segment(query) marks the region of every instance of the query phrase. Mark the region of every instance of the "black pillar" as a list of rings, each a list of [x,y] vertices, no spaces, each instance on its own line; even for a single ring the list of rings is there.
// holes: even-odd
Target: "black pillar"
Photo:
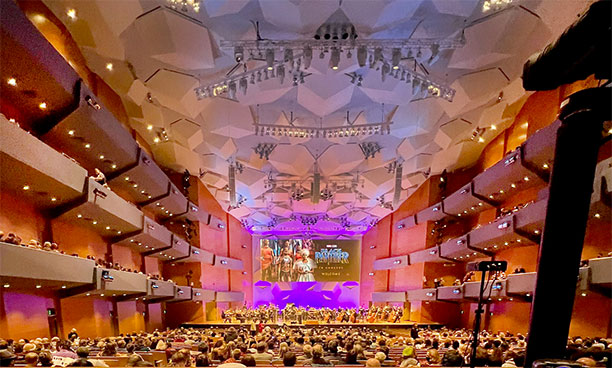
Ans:
[[[589,210],[598,151],[602,140],[603,122],[610,119],[610,105],[612,96],[609,88],[594,88],[578,92],[570,96],[569,101],[560,114],[561,126],[558,132],[553,165],[550,182],[550,191],[543,234],[539,250],[537,278],[531,312],[525,367],[530,367],[535,360],[546,358],[561,358],[565,353],[576,290],[576,286]]]

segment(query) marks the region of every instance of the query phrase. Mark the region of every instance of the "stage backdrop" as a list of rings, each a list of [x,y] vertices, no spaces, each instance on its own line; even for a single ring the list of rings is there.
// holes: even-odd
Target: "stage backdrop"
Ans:
[[[359,292],[361,244],[360,239],[348,240],[309,239],[293,238],[260,239],[254,238],[253,243],[254,256],[253,261],[254,279],[253,292],[253,302],[255,306],[263,304],[273,303],[283,307],[288,303],[304,306],[320,307],[325,306],[335,307],[339,306],[348,307],[357,306],[359,301]]]

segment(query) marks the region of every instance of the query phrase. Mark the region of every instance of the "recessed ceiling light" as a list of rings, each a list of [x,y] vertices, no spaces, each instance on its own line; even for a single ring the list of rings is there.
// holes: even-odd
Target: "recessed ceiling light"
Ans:
[[[124,179],[125,181],[129,181],[130,179],[127,175]]]
[[[73,136],[74,136],[75,132],[74,130],[69,130],[68,133],[68,135]]]
[[[149,124],[148,126],[147,124],[147,130],[151,131],[153,129],[153,125]]]
[[[598,213],[597,213],[593,216],[598,219],[602,216]]]
[[[525,181],[529,181],[530,180],[528,176],[525,176],[523,180]]]
[[[61,287],[62,289],[66,289],[66,285],[62,285]]]
[[[116,169],[117,167],[117,165],[116,164],[112,164],[111,167],[112,169]]]
[[[53,202],[57,201],[57,198],[56,197],[52,197],[51,200]]]
[[[77,19],[76,18],[76,10],[73,8],[71,8],[67,10],[67,16],[73,20]]]
[[[87,149],[91,148],[91,144],[89,143],[87,143],[83,146]]]
[[[22,189],[25,190],[29,190],[30,188],[30,186],[28,185],[24,185]]]
[[[83,215],[79,214],[78,213],[77,218],[82,218],[82,216]]]
[[[3,287],[5,288],[9,288],[10,286],[10,284],[4,284]]]
[[[486,140],[482,137],[479,137],[478,140],[479,143],[484,143],[485,141]]]
[[[86,293],[86,296],[90,296],[91,294],[90,293]]]
[[[119,236],[122,232],[123,231],[117,231],[117,233]]]
[[[110,226],[106,226],[105,230],[106,228],[106,230],[110,230]]]
[[[541,166],[545,169],[548,169],[549,167],[550,166],[546,163],[545,163]]]
[[[93,225],[96,225],[97,223],[98,222],[94,220],[93,222],[92,220]]]
[[[43,287],[40,285],[36,285],[36,289],[39,289]]]
[[[490,126],[491,130],[497,130],[497,128],[495,124],[493,124]]]
[[[132,187],[137,188],[138,186],[138,184],[136,183],[132,185],[134,186]]]
[[[45,22],[46,21],[46,17],[40,14],[34,14],[32,17],[35,23],[40,24]]]
[[[101,297],[104,297],[106,295],[104,294],[100,294]]]
[[[106,69],[110,71],[114,70],[113,69],[113,64],[111,63],[107,63],[106,65]]]
[[[7,80],[7,84],[12,85],[10,86],[15,86],[17,85],[16,78],[10,78]]]
[[[160,138],[159,137],[155,137],[154,139],[154,143],[159,143],[160,142]]]
[[[104,155],[100,155],[99,158],[100,159],[102,160],[106,157]]]
[[[41,102],[39,105],[39,109],[43,110],[47,109],[47,105],[46,102]]]

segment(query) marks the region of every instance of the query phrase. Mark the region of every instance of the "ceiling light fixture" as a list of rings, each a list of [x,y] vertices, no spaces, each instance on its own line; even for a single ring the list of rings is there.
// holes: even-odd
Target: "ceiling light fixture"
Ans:
[[[438,59],[440,51],[450,49],[456,49],[465,46],[465,38],[433,39],[379,40],[358,40],[353,37],[333,39],[330,32],[330,36],[312,40],[255,40],[221,41],[221,48],[240,50],[245,60],[265,61],[264,65],[239,74],[235,74],[208,85],[202,85],[196,88],[195,92],[198,99],[218,96],[228,91],[231,82],[240,82],[246,78],[253,84],[261,81],[263,74],[265,80],[276,77],[283,78],[285,73],[275,76],[274,72],[278,67],[287,65],[289,71],[294,74],[294,80],[301,67],[308,69],[311,63],[313,50],[319,51],[319,55],[324,58],[326,53],[330,53],[330,68],[337,71],[340,60],[340,54],[346,50],[347,59],[351,58],[353,49],[357,49],[357,64],[361,67],[365,67],[369,54],[371,68],[381,63],[388,65],[382,71],[383,80],[392,69],[396,78],[402,77],[407,83],[416,79],[422,88],[419,92],[429,92],[425,97],[441,97],[451,103],[455,93],[454,89],[436,82],[429,76],[415,71],[399,64],[404,53],[410,59],[415,52],[418,58],[423,56],[422,49],[431,49],[431,58],[422,61],[432,63]],[[282,60],[277,61],[274,54],[281,51],[285,56]],[[242,81],[241,90],[246,93],[245,83]]]
[[[266,136],[272,136],[300,138],[308,139],[313,138],[332,138],[371,135],[381,135],[390,134],[390,126],[393,122],[372,123],[326,127],[301,127],[285,125],[267,124],[263,124],[255,122],[255,135]]]
[[[113,69],[113,65],[112,63],[108,63],[106,64],[106,68],[108,71],[112,71]]]
[[[39,109],[44,110],[48,109],[47,108],[47,106],[46,102],[41,102],[39,105]]]
[[[69,18],[73,20],[77,19],[76,18],[76,10],[73,8],[69,8],[66,13]]]
[[[7,80],[7,84],[12,86],[15,87],[17,85],[16,78],[10,78]]]
[[[200,1],[198,0],[167,0],[167,1],[173,9],[178,9],[182,11],[183,12],[187,12],[191,9],[196,13],[198,13],[200,9]]]
[[[482,12],[495,11],[497,11],[501,10],[512,3],[514,1],[512,0],[485,0],[483,3],[482,8]]]

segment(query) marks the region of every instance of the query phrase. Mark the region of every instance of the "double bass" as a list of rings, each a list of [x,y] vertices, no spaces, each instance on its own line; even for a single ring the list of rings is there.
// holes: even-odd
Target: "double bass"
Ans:
[[[374,323],[378,317],[380,311],[378,307],[374,307],[368,314],[367,321],[369,323]]]

